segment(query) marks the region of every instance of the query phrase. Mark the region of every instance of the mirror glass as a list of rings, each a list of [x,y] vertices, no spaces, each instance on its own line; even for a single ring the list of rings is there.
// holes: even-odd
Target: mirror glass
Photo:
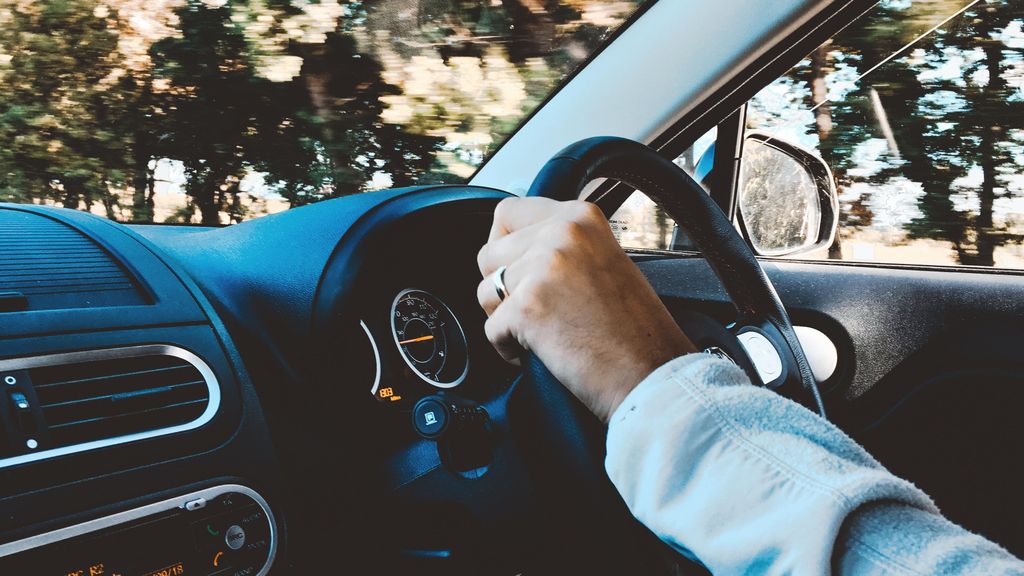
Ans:
[[[739,186],[739,207],[750,241],[758,254],[771,256],[791,253],[815,244],[818,239],[822,216],[819,194],[810,171],[805,165],[776,147],[757,139],[746,139],[744,147]]]

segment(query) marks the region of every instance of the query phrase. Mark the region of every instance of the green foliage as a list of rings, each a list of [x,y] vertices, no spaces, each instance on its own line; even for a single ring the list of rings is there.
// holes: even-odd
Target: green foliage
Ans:
[[[339,3],[268,0],[153,2],[151,13],[138,13],[139,4],[130,0],[0,0],[0,201],[48,203],[91,210],[99,206],[108,217],[120,220],[219,223],[236,222],[265,212],[270,201],[295,206],[390,184],[394,186],[457,181],[478,165],[488,147],[502,140],[572,67],[595,48],[609,28],[585,24],[578,0],[548,0],[542,5],[520,1],[424,0],[413,21],[393,18],[402,0]],[[479,89],[439,82],[434,93],[406,95],[406,85],[423,79],[395,77],[426,62],[456,80],[463,71],[488,75]],[[160,204],[158,189],[169,184],[183,187],[187,201]],[[521,83],[525,94],[504,89],[503,82]]]
[[[257,74],[247,39],[228,5],[218,7],[196,0],[190,0],[176,11],[178,33],[151,45],[151,66],[136,71],[125,65],[118,50],[118,15],[96,1],[76,2],[49,0],[5,11],[7,20],[0,29],[0,53],[13,56],[0,70],[0,142],[0,200],[16,202],[52,202],[85,210],[100,202],[110,218],[153,221],[154,168],[158,158],[181,162],[189,202],[168,219],[187,223],[198,214],[202,223],[219,224],[224,213],[232,223],[248,216],[241,200],[241,183],[252,170],[260,173],[269,189],[279,192],[292,206],[364,190],[378,172],[389,175],[394,185],[417,184],[434,166],[440,138],[407,132],[404,127],[381,122],[382,96],[398,90],[382,81],[379,63],[359,53],[351,36],[332,32],[327,42],[307,52],[301,75],[289,82],[273,82]],[[135,188],[130,211],[124,212],[116,189]],[[309,87],[320,81],[322,101],[315,102]],[[444,179],[443,168],[428,180]]]
[[[889,57],[963,7],[963,1],[933,0],[912,2],[883,1],[866,16],[842,31],[819,51],[780,80],[794,99],[786,108],[815,109],[814,123],[806,125],[806,134],[814,136],[820,154],[829,163],[844,194],[841,227],[847,235],[875,224],[882,210],[893,211],[879,196],[887,187],[898,191],[895,181],[921,187],[913,211],[900,225],[908,240],[923,238],[949,242],[957,263],[993,266],[996,247],[1023,241],[1019,224],[998,216],[996,201],[1021,196],[1021,189],[1013,189],[1010,179],[1024,172],[1024,146],[1012,136],[1024,132],[1024,94],[1009,80],[1019,74],[1024,58],[1019,38],[1007,33],[1024,22],[1024,4],[1014,0],[996,0],[978,4],[886,62]],[[887,140],[884,150],[865,161],[867,144]],[[814,91],[816,81],[830,86],[827,101]],[[866,190],[852,198],[851,190]]]
[[[0,25],[0,48],[12,58],[0,71],[0,151],[0,199],[17,202],[57,201],[69,207],[90,207],[99,201],[111,218],[117,214],[117,201],[107,193],[108,187],[123,185],[131,169],[129,155],[131,135],[125,134],[116,120],[133,108],[135,95],[130,91],[120,91],[110,77],[119,64],[117,46],[118,36],[111,17],[97,15],[97,1],[33,3],[5,13],[7,21]]]
[[[152,47],[154,77],[169,80],[167,90],[154,96],[158,108],[167,111],[151,130],[161,135],[153,156],[178,160],[185,168],[186,190],[205,223],[218,223],[223,211],[235,222],[248,216],[241,210],[240,183],[250,169],[263,174],[266,182],[294,206],[362,191],[378,171],[389,174],[396,185],[412,184],[431,167],[439,142],[437,138],[406,133],[402,127],[380,122],[379,117],[384,106],[379,98],[396,90],[381,80],[379,64],[358,53],[351,36],[331,32],[325,43],[302,49],[303,63],[300,76],[288,82],[273,82],[256,74],[244,33],[233,20],[229,6],[211,7],[197,0],[192,0],[178,12],[180,36],[164,39]]]
[[[995,248],[1006,243],[1023,241],[1024,235],[1011,230],[1006,223],[996,224],[994,217],[995,200],[1014,196],[1007,184],[1007,177],[1021,173],[1024,162],[1019,161],[1022,146],[1009,140],[1009,135],[1024,130],[1024,101],[1007,79],[1024,52],[1007,46],[999,36],[1012,22],[1024,20],[1024,5],[1017,1],[1005,0],[980,5],[970,10],[958,27],[940,34],[926,46],[930,59],[941,60],[951,50],[964,53],[980,52],[977,60],[961,67],[958,77],[934,80],[927,88],[929,93],[949,95],[940,110],[930,101],[917,109],[923,119],[919,143],[909,163],[922,179],[925,192],[919,203],[922,214],[907,227],[913,237],[930,237],[951,241],[960,263],[993,267]],[[981,184],[975,188],[978,197],[977,210],[958,209],[953,200],[956,179],[967,177],[974,167],[981,168]]]

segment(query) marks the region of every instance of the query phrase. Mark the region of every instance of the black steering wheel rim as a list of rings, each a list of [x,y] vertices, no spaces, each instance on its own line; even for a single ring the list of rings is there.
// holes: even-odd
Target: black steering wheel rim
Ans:
[[[535,178],[527,195],[562,200],[578,200],[584,187],[600,177],[615,180],[642,191],[688,232],[714,272],[736,308],[738,315],[734,330],[752,329],[762,333],[776,349],[784,366],[784,372],[774,390],[825,416],[825,409],[812,372],[788,314],[776,291],[749,247],[726,216],[701,186],[685,171],[647,146],[626,138],[614,137],[592,137],[577,142],[563,149],[549,160]],[[605,214],[614,213],[618,206],[609,205],[606,196],[593,200]],[[536,359],[528,359],[535,372],[539,372]]]
[[[664,569],[685,560],[634,519],[604,470],[606,427],[555,379],[535,355],[526,356],[522,374],[503,393],[480,404],[489,415],[493,453],[486,471],[469,479],[435,458],[442,453],[442,440],[412,439],[378,463],[380,470],[367,473],[368,492],[387,488],[388,510],[378,511],[374,521],[388,527],[407,526],[396,543],[409,542],[418,550],[438,545],[434,529],[407,522],[440,509],[467,527],[454,529],[468,537],[472,545],[449,550],[455,560],[446,564],[443,573],[490,573],[492,568],[525,567],[530,574],[678,573]],[[584,185],[596,178],[614,178],[647,192],[695,237],[740,310],[741,319],[756,321],[755,311],[766,305],[790,328],[788,317],[748,247],[706,193],[679,168],[644,145],[619,138],[596,138],[578,142],[553,157],[539,173],[529,194],[565,200],[576,199]],[[364,552],[378,550],[397,566],[404,565],[407,551],[375,540]],[[341,273],[359,266],[360,258],[338,259]],[[751,273],[762,287],[744,292],[744,278]],[[341,276],[336,285],[351,286],[353,276]],[[597,202],[607,213],[615,211],[610,202]],[[721,236],[727,239],[721,247],[713,241]],[[367,227],[366,239],[380,224]],[[736,279],[729,275],[738,270],[746,274]],[[729,259],[738,251],[739,265]],[[357,299],[346,299],[347,311]],[[334,318],[343,314],[341,309],[333,309]],[[444,391],[445,396],[457,397],[457,392]],[[711,322],[729,336],[716,320]],[[348,244],[354,252],[359,243]]]

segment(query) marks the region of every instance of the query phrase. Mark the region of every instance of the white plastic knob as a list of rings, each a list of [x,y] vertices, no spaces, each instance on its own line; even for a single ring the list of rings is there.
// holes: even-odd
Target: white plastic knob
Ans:
[[[815,380],[819,383],[826,381],[834,374],[838,361],[838,352],[836,346],[827,335],[814,328],[803,326],[794,326],[794,330],[801,344]]]

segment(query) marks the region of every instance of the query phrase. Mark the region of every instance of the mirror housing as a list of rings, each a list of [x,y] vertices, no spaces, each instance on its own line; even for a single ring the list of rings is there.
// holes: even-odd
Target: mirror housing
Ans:
[[[834,242],[838,224],[838,193],[831,170],[821,158],[800,147],[761,132],[748,132],[745,137],[737,189],[737,218],[740,230],[757,255],[773,257],[789,256],[827,248]]]

